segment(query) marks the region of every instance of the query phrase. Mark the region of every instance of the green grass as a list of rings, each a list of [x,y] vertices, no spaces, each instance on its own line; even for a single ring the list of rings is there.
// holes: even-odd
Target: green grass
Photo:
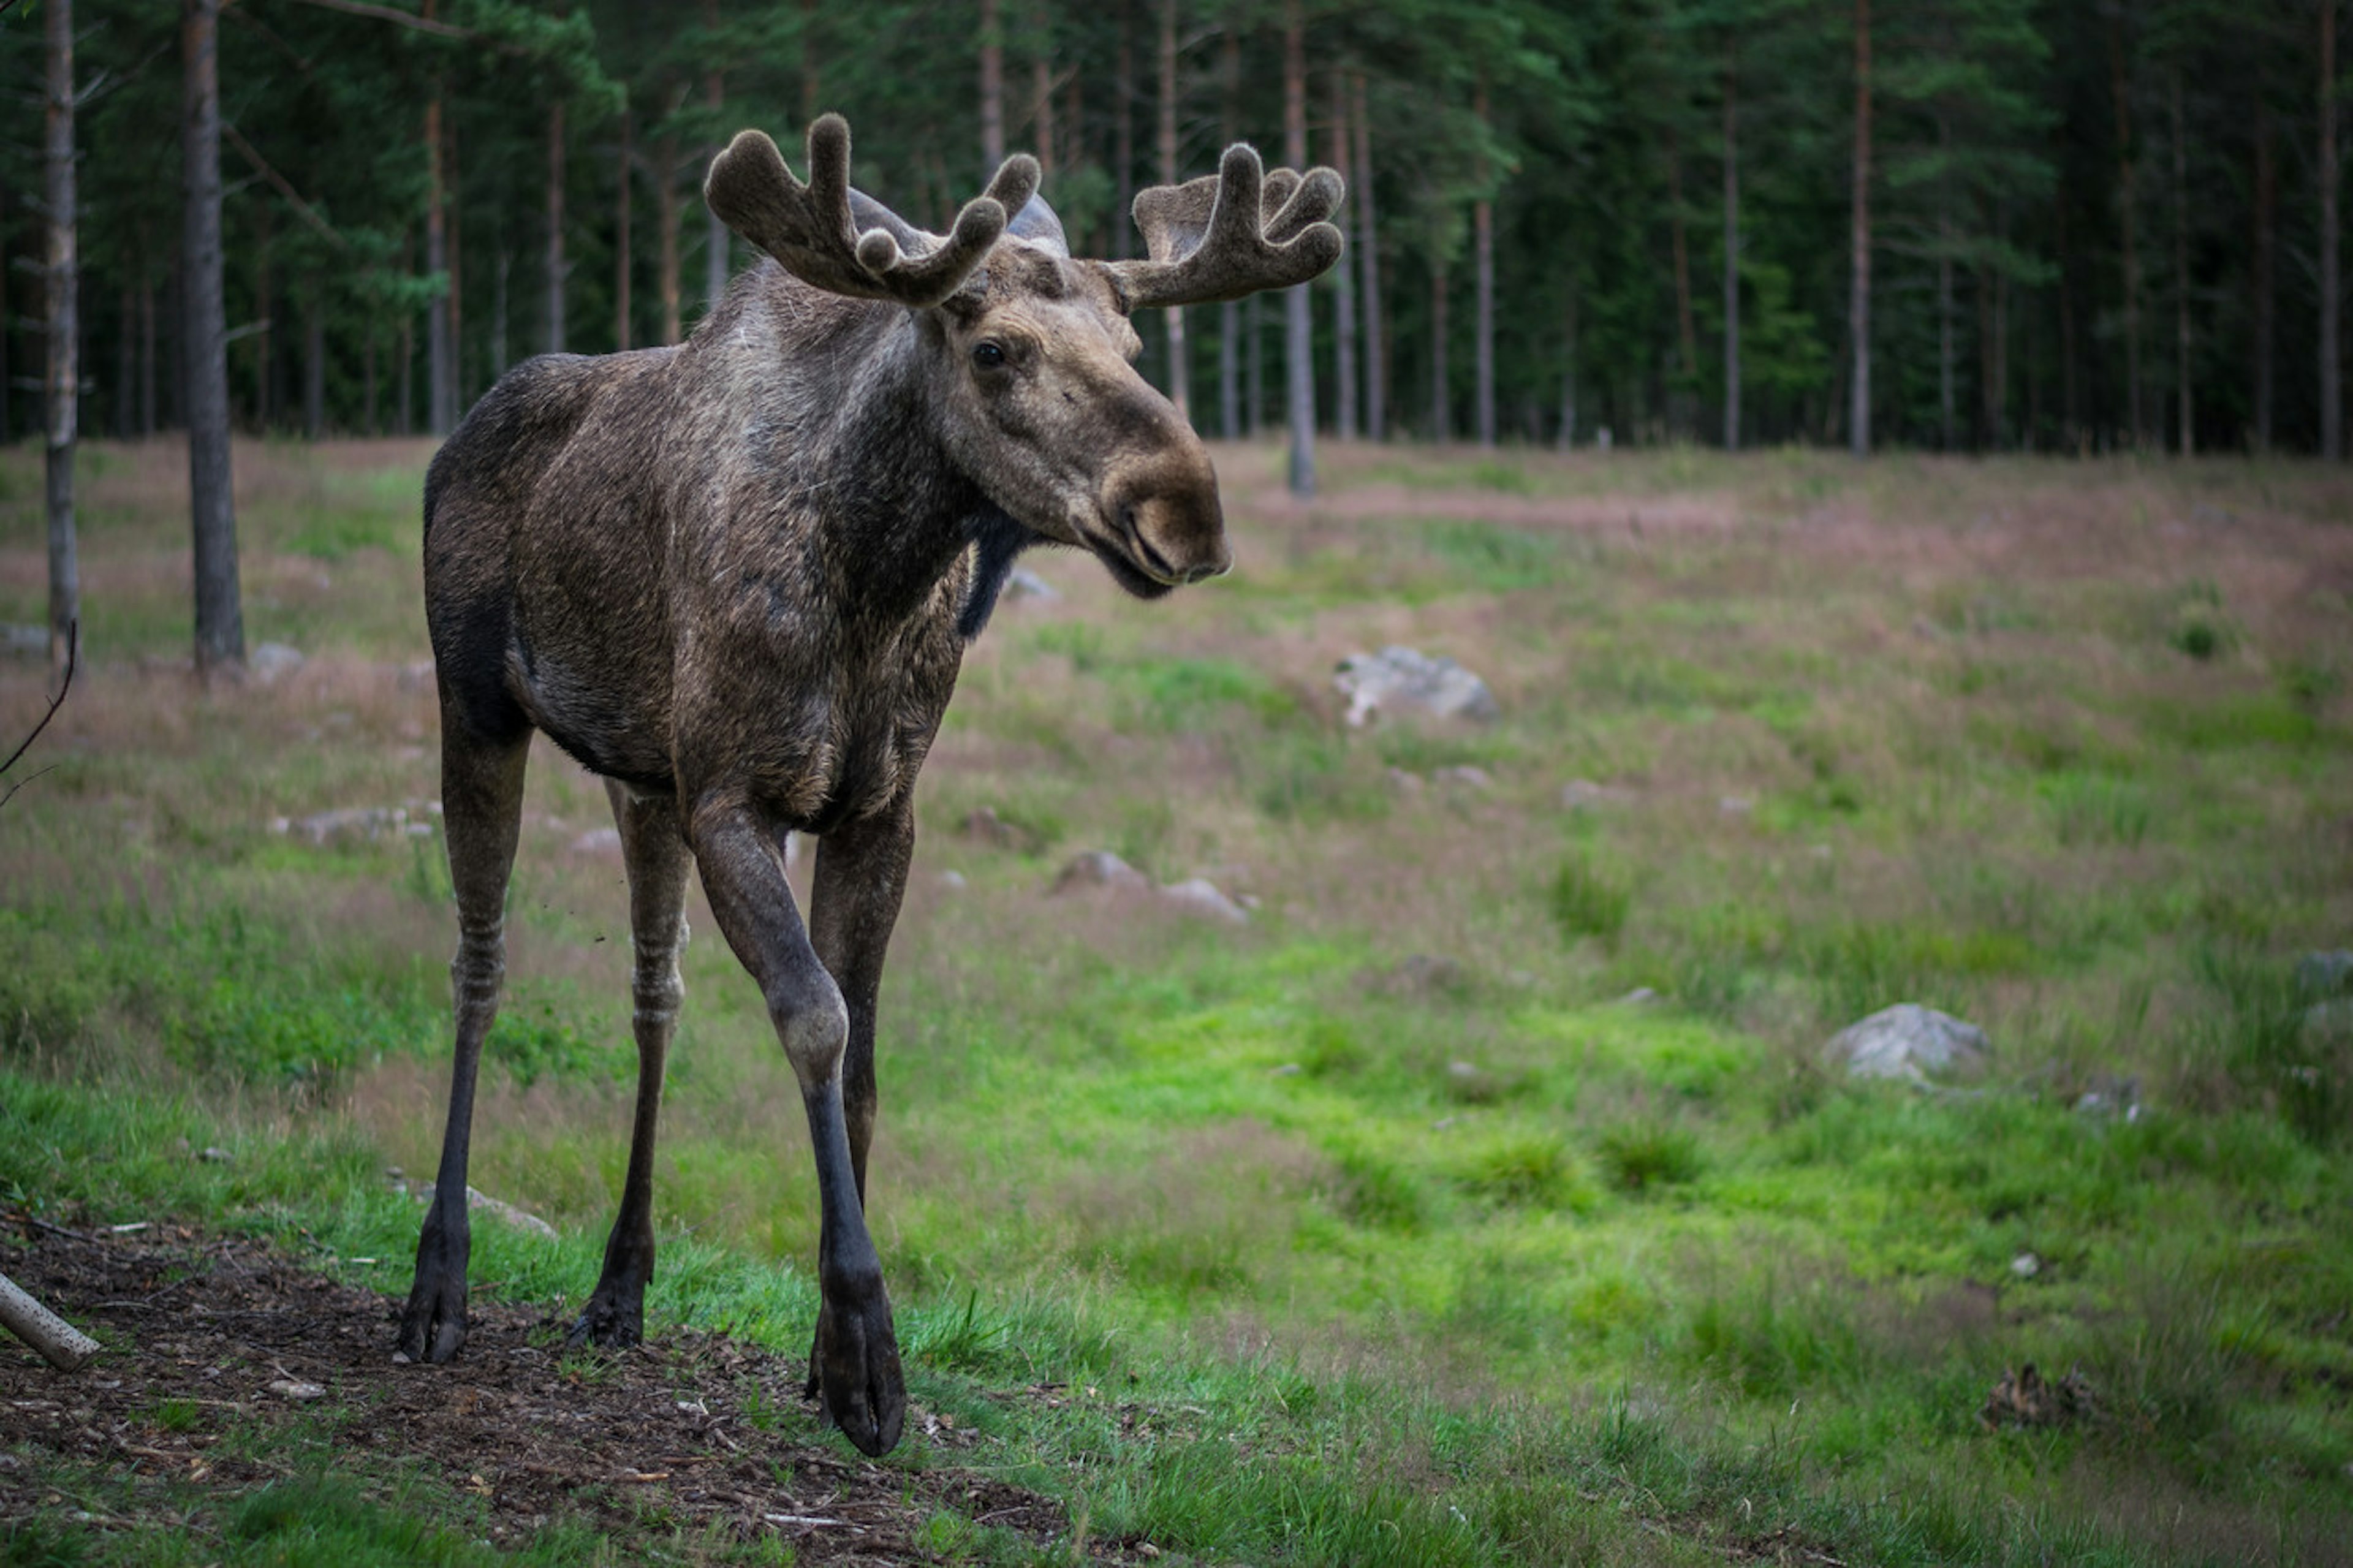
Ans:
[[[1046,559],[1063,600],[1008,605],[973,652],[923,788],[923,835],[884,1001],[874,1214],[919,1400],[985,1431],[991,1470],[1063,1497],[1094,1539],[1141,1535],[1180,1560],[1295,1563],[1724,1561],[1729,1552],[1894,1563],[2342,1562],[2352,1507],[2352,1042],[2293,988],[2298,954],[2347,944],[2353,899],[2340,798],[2353,748],[2339,668],[2353,607],[2274,593],[2284,560],[2316,573],[2342,497],[2324,469],[1822,461],[1812,455],[1441,458],[1339,448],[1326,488],[1408,501],[1275,523],[1231,477],[1238,577],[1139,610],[1078,557]],[[333,468],[277,446],[248,450],[248,635],[298,643],[312,661],[290,681],[207,695],[139,659],[185,647],[185,606],[150,586],[184,545],[139,452],[90,479],[92,675],[32,761],[60,763],[0,813],[0,1200],[95,1221],[172,1215],[275,1236],[331,1268],[409,1251],[416,1211],[380,1187],[383,1164],[429,1169],[438,1139],[451,925],[438,838],[309,847],[271,818],[431,798],[435,720],[416,605],[412,458]],[[555,1222],[557,1243],[483,1228],[474,1272],[526,1301],[585,1295],[621,1177],[629,1077],[627,921],[617,862],[572,846],[605,818],[601,788],[541,751],[509,910],[511,978],[476,1129],[474,1183]],[[796,1100],[759,998],[696,904],[659,1173],[664,1251],[649,1318],[805,1346],[817,1216]],[[200,1562],[472,1560],[466,1504],[325,1466],[163,1548]],[[1901,1000],[1968,1016],[1995,1042],[1988,1078],[1949,1094],[1841,1082],[1818,1058],[1830,1032]],[[1461,658],[1499,694],[1493,725],[1341,724],[1333,659],[1396,640]],[[1045,891],[1064,857],[1092,847],[1256,898],[1246,928]],[[2090,1378],[2105,1414],[2087,1428],[1987,1432],[1975,1413],[2002,1370],[2029,1361]],[[2172,488],[2281,519],[2259,552],[2234,536],[2185,588],[2160,528]],[[38,486],[2,454],[0,617],[37,620]],[[6,1549],[132,1562],[110,1538],[39,1520]],[[1018,1560],[1008,1541],[949,1514],[926,1527],[946,1560]],[[628,1556],[644,1544],[555,1531],[526,1548],[553,1563]],[[0,711],[33,710],[37,672],[0,668]],[[1804,521],[1830,503],[1873,521],[1820,542]],[[1018,831],[1005,846],[961,831],[983,805]],[[2133,1079],[2135,1117],[2074,1109]],[[1708,526],[1626,529],[1662,500]],[[1005,1397],[1042,1383],[1075,1391],[1060,1407]],[[1971,544],[2002,528],[2007,576]]]

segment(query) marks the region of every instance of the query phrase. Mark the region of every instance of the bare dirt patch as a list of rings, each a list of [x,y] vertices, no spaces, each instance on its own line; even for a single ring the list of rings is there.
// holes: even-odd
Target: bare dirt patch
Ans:
[[[0,1522],[58,1515],[59,1501],[40,1474],[45,1458],[97,1465],[131,1482],[132,1510],[92,1521],[116,1529],[185,1525],[191,1491],[223,1501],[294,1472],[289,1461],[321,1448],[362,1479],[400,1468],[483,1500],[491,1543],[519,1546],[543,1525],[571,1518],[620,1537],[678,1531],[744,1540],[783,1536],[799,1562],[849,1564],[938,1561],[921,1542],[926,1521],[944,1511],[1067,1551],[1072,1530],[1062,1503],[965,1467],[986,1460],[991,1441],[937,1414],[913,1409],[899,1462],[871,1464],[842,1448],[791,1440],[818,1420],[799,1362],[718,1334],[675,1329],[638,1352],[565,1353],[561,1323],[532,1307],[475,1300],[465,1352],[448,1367],[396,1367],[388,1357],[396,1299],[301,1268],[269,1243],[158,1224],[135,1236],[80,1232],[16,1217],[0,1249],[0,1268],[105,1342],[106,1351],[77,1374],[58,1374],[14,1341],[0,1342]],[[1125,1562],[1129,1542],[1089,1542],[1092,1561]]]

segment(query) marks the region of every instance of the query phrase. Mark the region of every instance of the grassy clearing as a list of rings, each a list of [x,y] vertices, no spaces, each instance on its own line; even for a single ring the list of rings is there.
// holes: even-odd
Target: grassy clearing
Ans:
[[[1876,1561],[2343,1562],[2353,1515],[2353,1037],[2344,1001],[2298,988],[2296,957],[2349,941],[2353,539],[2344,480],[2296,464],[2068,465],[1674,452],[1570,459],[1336,450],[1316,506],[1282,500],[1271,451],[1224,451],[1238,575],[1145,610],[1070,556],[1039,563],[1065,597],[1008,606],[976,650],[923,787],[923,839],[887,996],[875,1215],[923,1401],[987,1422],[1008,1473],[1071,1499],[1092,1530],[1209,1562],[1697,1561],[1803,1544]],[[415,1211],[381,1191],[381,1164],[429,1169],[438,1135],[448,929],[411,521],[418,450],[241,449],[250,634],[310,655],[275,685],[203,695],[174,666],[187,637],[172,449],[93,451],[84,543],[91,668],[0,827],[0,1197],[111,1218],[172,1213],[280,1231],[404,1286]],[[628,1108],[626,908],[596,782],[544,750],[535,763],[510,920],[512,986],[477,1133],[475,1184],[554,1220],[562,1243],[499,1237],[475,1270],[520,1300],[580,1299],[620,1184]],[[666,1250],[652,1314],[786,1345],[807,1336],[815,1214],[797,1113],[756,995],[718,942],[692,943],[659,1178]],[[1989,1031],[1995,1071],[1968,1096],[1846,1086],[1818,1065],[1820,1041],[1861,1014],[1906,999],[1952,1009]],[[1483,729],[1345,728],[1327,676],[1339,657],[1395,641],[1458,658],[1490,680],[1505,715]],[[1091,847],[1259,900],[1246,929],[1044,891],[1062,858]],[[2082,1367],[2103,1416],[2065,1431],[1984,1431],[1975,1412],[2006,1366]],[[0,619],[38,618],[38,487],[26,453],[0,456]],[[312,847],[271,819],[405,804],[425,831]],[[0,668],[0,712],[36,711],[38,671]],[[993,1392],[1046,1382],[1096,1393],[1010,1410]],[[365,1496],[439,1530],[442,1503]],[[942,1556],[997,1552],[944,1520]],[[985,805],[1012,834],[964,833]],[[557,1561],[610,1548],[549,1538]]]

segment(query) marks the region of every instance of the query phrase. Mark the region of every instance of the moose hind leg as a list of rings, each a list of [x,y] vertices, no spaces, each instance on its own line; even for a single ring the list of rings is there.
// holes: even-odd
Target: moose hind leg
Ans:
[[[530,731],[493,742],[474,734],[460,715],[445,707],[443,723],[443,820],[459,926],[459,944],[451,966],[455,1017],[455,1047],[448,1119],[433,1196],[421,1229],[415,1276],[396,1341],[395,1361],[445,1363],[456,1357],[466,1337],[467,1278],[470,1244],[467,1194],[470,1125],[480,1051],[497,1014],[503,972],[503,903],[517,844]]]
[[[673,802],[668,797],[634,798],[620,784],[608,783],[628,876],[634,953],[633,1029],[640,1068],[630,1152],[620,1206],[607,1243],[600,1280],[569,1335],[570,1342],[626,1348],[642,1341],[644,1289],[653,1276],[656,1247],[651,1217],[653,1153],[666,1060],[684,991],[677,963],[687,934],[682,905],[690,859]]]
[[[903,1376],[880,1261],[863,1217],[845,1114],[842,1077],[850,1022],[842,994],[812,947],[785,877],[774,826],[740,804],[699,806],[692,818],[691,841],[717,922],[732,949],[757,981],[801,1091],[815,1157],[821,1211],[818,1268],[820,1297],[817,1352],[824,1412],[856,1447],[871,1457],[888,1452],[900,1439],[905,1407]]]

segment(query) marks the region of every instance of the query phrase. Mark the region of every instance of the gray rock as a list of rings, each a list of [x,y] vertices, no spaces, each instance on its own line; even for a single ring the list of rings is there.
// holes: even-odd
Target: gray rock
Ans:
[[[1925,1084],[1931,1075],[1968,1076],[1982,1071],[1989,1059],[1989,1046],[1982,1029],[1948,1015],[1914,1004],[1901,1004],[1867,1016],[1841,1031],[1824,1046],[1824,1059],[1833,1066],[1844,1064],[1850,1078],[1905,1079]]]
[[[488,1215],[515,1227],[549,1239],[556,1239],[558,1232],[548,1222],[510,1203],[489,1196],[469,1185],[466,1191],[469,1213]],[[423,1182],[411,1188],[411,1195],[423,1202],[429,1202],[435,1194],[435,1183]]]
[[[1755,804],[1752,798],[1737,795],[1725,795],[1719,798],[1719,815],[1729,817],[1743,817],[1753,814]]]
[[[572,841],[570,847],[575,854],[604,856],[617,856],[622,853],[623,846],[620,833],[617,827],[607,826],[584,832]]]
[[[1434,773],[1433,779],[1438,783],[1482,792],[1492,789],[1493,782],[1492,775],[1477,765],[1462,764],[1440,768]]]
[[[1111,851],[1094,850],[1079,853],[1064,865],[1050,889],[1057,894],[1096,889],[1106,889],[1119,891],[1144,892],[1153,889],[1150,879]]]
[[[2353,951],[2340,949],[2310,952],[2298,961],[2294,973],[2294,982],[2298,994],[2308,998],[2334,996],[2353,988]]]
[[[1364,976],[1370,988],[1386,994],[1403,996],[1426,996],[1460,994],[1467,987],[1470,978],[1462,964],[1451,957],[1416,952],[1402,959],[1387,971]]]
[[[1062,595],[1029,568],[1017,566],[1008,574],[1000,594],[1001,601],[1034,600],[1040,603],[1050,603],[1060,600]]]
[[[340,808],[293,819],[273,818],[271,828],[315,846],[364,842],[404,836],[423,837],[433,832],[429,822],[413,821],[406,806]]]
[[[254,648],[247,658],[248,674],[267,685],[299,670],[306,663],[305,656],[292,646],[277,642],[263,642]]]
[[[1188,912],[1237,924],[1247,924],[1250,919],[1249,912],[1206,879],[1194,878],[1159,889],[1159,896],[1163,900]]]
[[[2076,1113],[2094,1118],[2121,1117],[2128,1121],[2138,1121],[2140,1083],[2137,1076],[2119,1078],[2110,1073],[2094,1074],[2073,1104]]]
[[[1360,727],[1382,711],[1409,711],[1442,717],[1490,721],[1500,716],[1500,708],[1484,682],[1450,658],[1430,658],[1410,647],[1389,646],[1377,654],[1354,654],[1342,660],[1334,679],[1336,689],[1348,700],[1347,723]]]
[[[1600,784],[1589,780],[1579,778],[1570,780],[1560,791],[1560,804],[1568,810],[1588,810],[1630,798],[1631,792],[1622,787]]]
[[[0,624],[0,647],[10,655],[21,657],[47,657],[48,644],[48,632],[46,625]]]

